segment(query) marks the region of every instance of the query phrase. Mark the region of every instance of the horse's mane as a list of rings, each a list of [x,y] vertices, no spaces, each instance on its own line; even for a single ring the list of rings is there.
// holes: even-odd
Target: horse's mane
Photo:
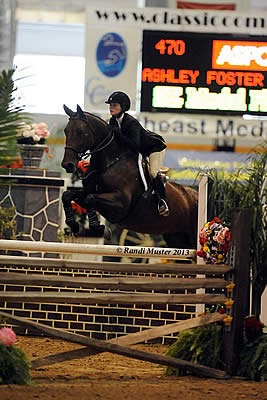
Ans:
[[[108,127],[108,124],[104,119],[97,115],[89,112],[84,111],[84,113],[85,115],[97,120],[102,123],[107,127]]]

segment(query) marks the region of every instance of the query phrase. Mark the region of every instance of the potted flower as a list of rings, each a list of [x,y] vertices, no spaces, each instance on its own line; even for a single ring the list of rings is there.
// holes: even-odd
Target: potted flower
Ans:
[[[28,124],[22,122],[18,131],[17,136],[17,143],[20,144],[28,144],[33,145],[40,144],[44,144],[46,139],[50,136],[50,131],[48,130],[48,126],[45,122]]]
[[[49,149],[45,144],[46,139],[50,136],[50,131],[48,130],[48,126],[45,122],[28,124],[22,122],[17,134],[17,142],[20,147],[20,151],[23,164],[24,167],[39,167],[44,151],[48,153]]]

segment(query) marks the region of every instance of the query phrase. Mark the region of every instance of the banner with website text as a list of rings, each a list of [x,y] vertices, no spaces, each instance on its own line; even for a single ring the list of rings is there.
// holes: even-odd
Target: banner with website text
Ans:
[[[169,30],[189,32],[222,33],[232,33],[258,35],[266,35],[267,21],[267,13],[253,12],[253,14],[247,12],[220,10],[197,10],[162,8],[154,8],[150,7],[133,9],[123,8],[117,9],[100,7],[102,8],[88,8],[88,21],[91,25],[100,26],[109,26],[115,29],[122,28]]]

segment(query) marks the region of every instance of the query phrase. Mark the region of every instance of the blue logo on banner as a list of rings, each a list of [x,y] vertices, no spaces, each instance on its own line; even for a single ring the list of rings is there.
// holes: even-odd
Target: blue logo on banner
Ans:
[[[121,73],[124,68],[127,58],[127,50],[126,45],[124,41],[121,36],[116,33],[108,33],[103,36],[99,42],[96,52],[96,56],[97,62],[98,67],[103,74],[108,77],[114,77]]]

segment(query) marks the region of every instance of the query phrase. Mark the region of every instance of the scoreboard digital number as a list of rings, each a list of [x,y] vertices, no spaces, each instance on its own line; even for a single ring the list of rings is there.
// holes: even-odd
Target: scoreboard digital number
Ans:
[[[229,35],[219,35],[156,31],[143,31],[141,94],[141,111],[148,112],[174,112],[209,113],[239,115],[248,114],[267,115],[267,38],[237,36]]]

